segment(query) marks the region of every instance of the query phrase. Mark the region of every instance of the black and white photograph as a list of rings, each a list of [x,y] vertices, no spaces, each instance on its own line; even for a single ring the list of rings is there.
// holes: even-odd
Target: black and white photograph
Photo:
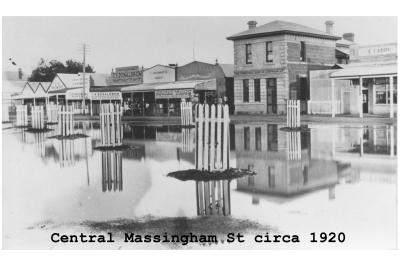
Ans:
[[[394,250],[398,248],[397,102],[398,66],[398,16],[220,16],[2,16],[2,248],[6,250],[374,250]]]

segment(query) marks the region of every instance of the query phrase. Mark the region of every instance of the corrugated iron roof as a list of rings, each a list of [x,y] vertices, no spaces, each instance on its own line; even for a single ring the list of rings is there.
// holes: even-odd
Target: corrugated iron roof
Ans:
[[[269,23],[256,27],[247,30],[233,35],[227,38],[229,40],[247,39],[265,36],[283,34],[289,34],[302,35],[327,39],[338,40],[342,38],[340,37],[329,34],[323,31],[291,22],[276,20]]]
[[[346,77],[352,77],[369,76],[386,75],[393,74],[397,74],[397,64],[394,64],[390,65],[380,65],[378,66],[376,65],[352,67],[353,66],[349,65],[343,69],[338,70],[331,74],[331,78]]]
[[[224,73],[225,77],[233,77],[234,75],[234,65],[232,64],[219,64]]]

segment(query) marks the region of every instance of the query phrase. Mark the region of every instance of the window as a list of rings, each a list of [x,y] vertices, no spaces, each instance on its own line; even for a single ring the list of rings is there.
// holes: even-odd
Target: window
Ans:
[[[375,103],[378,104],[390,104],[390,79],[385,77],[386,78],[376,78],[375,81]],[[397,105],[397,77],[393,77],[393,103]]]
[[[257,151],[261,151],[261,127],[256,127],[255,130],[255,148]]]
[[[249,81],[248,79],[244,79],[243,82],[243,102],[249,102]]]
[[[259,102],[261,101],[260,90],[260,79],[255,79],[254,82],[254,100],[255,102]]]
[[[269,114],[273,113],[276,114],[277,112],[277,93],[276,78],[268,78],[267,80],[266,78],[267,88],[267,113]]]
[[[272,42],[270,41],[268,42],[266,42],[266,62],[273,62],[273,57]]]
[[[268,151],[278,151],[278,129],[276,124],[268,124],[267,127],[267,137]]]
[[[244,127],[244,150],[250,150],[250,128],[248,127]]]
[[[301,61],[305,62],[306,60],[306,47],[305,42],[301,41],[303,42],[300,42],[300,61]]]
[[[252,48],[251,44],[247,44],[245,45],[246,51],[246,64],[252,64]]]
[[[268,169],[268,187],[273,188],[275,187],[275,167],[271,166],[269,166]]]

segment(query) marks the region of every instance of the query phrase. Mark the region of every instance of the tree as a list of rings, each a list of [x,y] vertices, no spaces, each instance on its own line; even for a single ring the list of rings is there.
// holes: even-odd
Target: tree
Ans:
[[[83,64],[72,59],[65,61],[65,65],[61,62],[57,60],[53,60],[46,62],[42,57],[39,62],[37,67],[32,71],[31,76],[27,79],[32,82],[51,82],[58,73],[68,73],[75,74],[83,72]],[[86,65],[85,70],[88,73],[94,73],[94,69],[90,65]]]

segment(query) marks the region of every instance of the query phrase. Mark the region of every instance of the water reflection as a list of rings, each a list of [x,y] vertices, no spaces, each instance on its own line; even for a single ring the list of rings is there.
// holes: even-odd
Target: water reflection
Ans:
[[[122,163],[122,156],[121,152],[115,151],[103,151],[102,154],[102,192],[111,191],[122,191],[123,189]]]
[[[3,130],[3,150],[10,152],[2,158],[6,168],[5,183],[21,201],[6,199],[6,223],[30,220],[29,214],[24,211],[17,217],[10,209],[32,209],[40,219],[65,221],[88,220],[108,220],[121,218],[164,217],[216,215],[230,215],[234,217],[245,218],[284,229],[302,226],[306,229],[313,229],[320,224],[334,220],[341,225],[332,229],[345,229],[352,224],[341,217],[364,223],[371,229],[380,233],[383,226],[388,228],[388,234],[393,232],[396,226],[389,222],[395,214],[397,137],[397,127],[384,125],[366,126],[347,126],[310,124],[307,131],[289,132],[280,129],[286,125],[262,123],[229,124],[229,151],[227,161],[231,167],[254,170],[258,174],[233,180],[193,181],[181,181],[165,176],[172,171],[194,169],[200,165],[199,154],[204,155],[217,146],[216,142],[206,141],[199,145],[196,138],[196,129],[182,128],[178,126],[141,126],[134,124],[123,124],[124,143],[133,147],[123,151],[110,151],[102,152],[93,148],[100,144],[100,130],[97,122],[76,122],[74,130],[81,131],[90,137],[77,139],[50,139],[54,131],[38,134],[29,133],[20,128]],[[52,187],[44,190],[38,186],[47,183]],[[15,166],[16,161],[24,161],[24,167]],[[23,201],[27,192],[31,193],[30,200]],[[34,188],[20,187],[21,181]],[[305,212],[300,217],[291,212]],[[19,205],[7,205],[13,201]],[[198,146],[204,147],[200,153]],[[359,229],[355,226],[348,229]]]

